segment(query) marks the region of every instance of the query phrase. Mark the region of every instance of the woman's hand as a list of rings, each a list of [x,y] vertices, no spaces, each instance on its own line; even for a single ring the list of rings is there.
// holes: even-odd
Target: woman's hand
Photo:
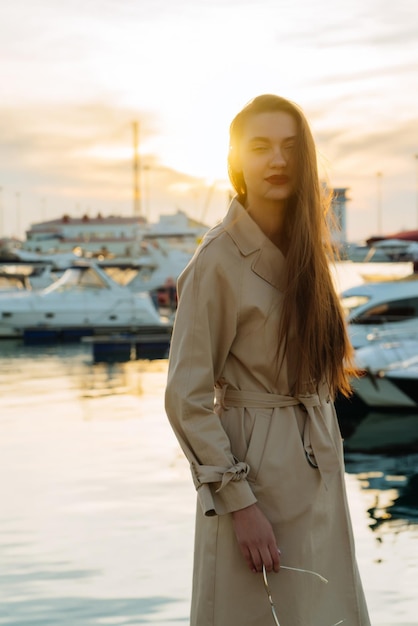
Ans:
[[[272,527],[270,523],[264,514],[255,503],[243,509],[232,512],[233,526],[240,549],[250,569],[254,572],[261,572],[263,563],[267,572],[273,571],[278,572],[280,567],[280,553]]]

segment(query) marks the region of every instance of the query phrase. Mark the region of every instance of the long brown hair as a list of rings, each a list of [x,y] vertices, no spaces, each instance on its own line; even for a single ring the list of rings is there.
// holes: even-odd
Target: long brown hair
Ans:
[[[298,106],[290,101],[270,94],[257,97],[249,102],[233,120],[230,127],[230,147],[228,159],[229,177],[241,203],[245,206],[246,196],[246,186],[242,172],[236,169],[235,152],[239,144],[246,123],[251,115],[267,112],[286,112],[293,116],[297,124],[298,131],[295,149],[297,188],[289,200],[286,209],[284,228],[289,241],[287,257],[282,319],[278,333],[279,347],[287,345],[287,329],[294,328],[297,351],[295,394],[315,391],[320,382],[325,380],[333,396],[338,392],[348,396],[351,392],[350,377],[356,373],[353,364],[353,350],[347,335],[345,320],[330,272],[330,263],[333,258],[327,214],[330,204],[330,197],[326,195],[319,179],[317,167],[316,147],[306,118]]]

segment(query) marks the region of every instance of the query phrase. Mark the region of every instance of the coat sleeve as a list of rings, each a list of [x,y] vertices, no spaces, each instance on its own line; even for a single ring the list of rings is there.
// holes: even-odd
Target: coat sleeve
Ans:
[[[167,415],[184,453],[189,461],[192,475],[202,508],[206,515],[225,514],[253,504],[256,499],[246,478],[249,469],[247,465],[232,455],[229,439],[214,408],[214,385],[222,374],[224,365],[236,333],[240,298],[240,259],[232,255],[225,264],[217,253],[218,246],[210,243],[201,248],[179,278],[178,285],[179,299],[170,350],[168,375],[165,399]]]

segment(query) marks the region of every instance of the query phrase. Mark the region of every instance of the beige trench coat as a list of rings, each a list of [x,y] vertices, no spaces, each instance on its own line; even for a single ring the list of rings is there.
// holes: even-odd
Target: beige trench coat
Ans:
[[[189,463],[200,502],[197,508],[191,626],[273,626],[274,622],[261,574],[251,573],[239,550],[231,522],[231,512],[257,502],[272,524],[281,552],[281,565],[315,571],[329,580],[327,585],[314,575],[282,569],[278,574],[269,573],[269,582],[281,626],[333,626],[341,621],[344,626],[368,626],[369,620],[354,553],[354,546],[345,490],[341,438],[333,405],[325,388],[317,395],[294,398],[290,395],[293,353],[291,336],[283,360],[277,358],[276,338],[283,298],[281,280],[285,259],[278,248],[270,242],[238,202],[234,199],[224,221],[210,231],[179,280],[179,304],[172,338],[166,394],[166,412]],[[216,384],[216,404],[214,408],[214,388]]]

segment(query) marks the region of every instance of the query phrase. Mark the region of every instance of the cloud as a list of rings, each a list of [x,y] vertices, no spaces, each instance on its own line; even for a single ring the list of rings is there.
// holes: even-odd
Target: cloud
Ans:
[[[318,78],[314,79],[316,85],[326,85],[338,83],[342,83],[346,84],[352,82],[374,80],[380,77],[385,78],[389,84],[391,77],[398,79],[400,75],[412,75],[416,77],[418,70],[418,62],[410,61],[392,65],[385,64],[385,66],[360,70],[353,72],[344,72],[344,75],[334,73]],[[354,98],[356,94],[352,94],[351,97]]]
[[[55,181],[59,184],[72,184],[89,179],[93,182],[95,178],[100,180],[102,174],[120,177],[122,170],[133,153],[133,137],[132,124],[134,120],[141,119],[141,139],[145,144],[151,141],[157,134],[157,121],[150,113],[117,109],[98,103],[93,102],[79,105],[33,106],[28,109],[4,108],[0,110],[0,132],[2,139],[0,146],[0,155],[4,164],[0,171],[3,184],[8,184],[8,178],[18,172],[24,180]],[[112,151],[120,156],[112,158]]]
[[[355,161],[369,171],[379,169],[383,166],[388,166],[393,172],[393,168],[400,169],[405,166],[407,159],[412,159],[417,151],[416,137],[418,136],[418,117],[411,120],[399,121],[395,120],[391,127],[382,128],[368,132],[357,133],[352,127],[329,129],[319,132],[317,136],[318,144],[327,151],[332,151],[332,160],[340,162],[340,167],[350,161]]]
[[[279,24],[277,28],[277,40],[308,47],[325,48],[333,49],[347,47],[355,54],[357,49],[366,47],[387,48],[400,45],[406,51],[410,45],[416,46],[417,42],[416,27],[416,3],[410,0],[398,0],[398,2],[382,2],[382,0],[351,0],[347,3],[343,0],[318,0],[314,3],[305,3],[301,12],[299,3],[295,3],[289,10],[294,19],[296,10],[298,19],[292,20],[292,29],[284,29]],[[322,16],[318,24],[318,15]]]
[[[202,205],[209,185],[203,180],[175,170],[162,162],[153,148],[159,134],[158,120],[150,112],[116,108],[93,102],[74,106],[69,105],[33,107],[27,110],[21,109],[0,108],[0,181],[1,195],[0,212],[6,233],[15,234],[29,223],[55,217],[66,212],[77,215],[97,211],[116,214],[132,214],[133,182],[133,158],[134,154],[132,121],[140,119],[141,146],[139,152],[141,167],[140,180],[144,212],[155,217],[161,212],[169,213],[177,207],[187,208],[193,213]]]

